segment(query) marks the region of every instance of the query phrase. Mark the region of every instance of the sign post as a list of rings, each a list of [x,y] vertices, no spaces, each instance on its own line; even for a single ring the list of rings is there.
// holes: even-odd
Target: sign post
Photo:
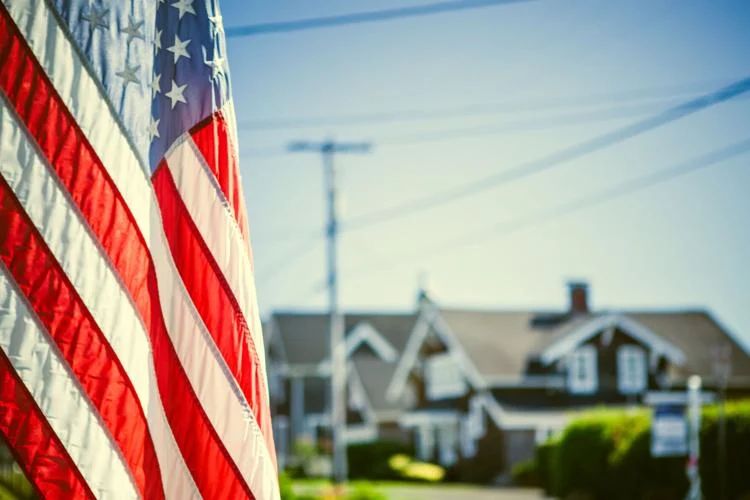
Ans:
[[[690,500],[700,500],[701,496],[701,491],[699,467],[700,451],[700,433],[701,411],[701,388],[702,382],[700,376],[694,375],[688,379],[688,388],[689,420],[690,424],[689,435],[689,451],[687,467],[687,474],[690,484],[690,486],[687,498]]]

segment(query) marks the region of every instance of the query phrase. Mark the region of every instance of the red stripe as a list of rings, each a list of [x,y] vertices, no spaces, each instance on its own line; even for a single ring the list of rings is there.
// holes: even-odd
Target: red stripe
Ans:
[[[167,332],[159,300],[155,269],[143,236],[135,223],[132,215],[106,170],[26,45],[4,8],[0,29],[0,60],[4,61],[0,71],[0,84],[70,195],[89,224],[132,297],[150,336],[158,385],[164,410],[184,459],[201,494],[211,499],[252,497],[249,490],[203,411],[182,367]]]
[[[223,112],[219,110],[192,128],[190,132],[195,143],[198,147],[209,168],[213,173],[226,199],[231,207],[243,237],[249,242],[249,232],[239,171],[238,160],[235,153],[236,149],[232,143],[230,130]]]
[[[120,448],[141,494],[148,498],[164,499],[161,476],[152,440],[148,431],[146,420],[133,386],[119,360],[80,297],[18,201],[4,178],[0,175],[0,256],[39,319],[57,346]]]
[[[252,410],[264,436],[270,456],[275,457],[269,409],[266,399],[265,379],[251,333],[243,313],[224,276],[193,221],[180,195],[166,162],[162,162],[152,176],[152,181],[160,208],[164,227],[174,261],[193,302],[223,358],[239,385]]]
[[[59,439],[50,426],[28,390],[20,380],[4,351],[0,348],[0,434],[12,452],[17,462],[31,482],[43,498],[54,499],[95,499],[94,495],[89,488]]]

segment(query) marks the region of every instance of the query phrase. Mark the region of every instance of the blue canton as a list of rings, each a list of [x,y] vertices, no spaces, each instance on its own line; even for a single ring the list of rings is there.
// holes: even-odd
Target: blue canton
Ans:
[[[55,0],[54,5],[59,15],[65,22],[88,66],[101,85],[143,163],[153,172],[176,139],[223,106],[229,96],[229,81],[222,21],[216,0],[156,0],[152,1],[90,0]]]

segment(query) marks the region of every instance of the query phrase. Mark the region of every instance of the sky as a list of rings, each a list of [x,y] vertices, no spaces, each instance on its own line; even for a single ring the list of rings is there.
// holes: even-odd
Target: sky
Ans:
[[[228,48],[234,103],[238,119],[241,167],[251,227],[259,301],[261,310],[326,308],[323,174],[320,155],[285,152],[286,145],[293,140],[371,142],[369,154],[343,154],[335,157],[343,232],[339,241],[340,297],[344,309],[411,310],[420,284],[443,306],[507,309],[527,308],[556,309],[567,307],[566,280],[588,280],[593,309],[706,309],[750,349],[750,153],[741,154],[656,184],[571,211],[558,208],[750,139],[750,93],[717,105],[521,179],[477,191],[470,196],[367,227],[346,229],[348,221],[509,170],[659,113],[672,106],[750,76],[750,1],[645,0],[624,2],[539,0],[383,22],[230,38]],[[413,0],[224,0],[221,5],[226,28],[424,4]]]

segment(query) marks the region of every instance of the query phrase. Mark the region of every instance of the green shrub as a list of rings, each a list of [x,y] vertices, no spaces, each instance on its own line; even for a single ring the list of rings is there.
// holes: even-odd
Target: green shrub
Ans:
[[[745,401],[727,403],[725,410],[725,418],[726,454],[723,463],[719,459],[719,408],[715,405],[705,408],[703,414],[701,432],[701,458],[700,465],[701,485],[706,500],[722,499],[720,473],[724,474],[724,493],[723,498],[735,499],[750,498],[750,401]],[[724,471],[719,471],[720,465]]]
[[[610,462],[613,480],[612,489],[612,498],[629,499],[656,500],[680,499],[684,498],[688,488],[688,483],[685,471],[685,457],[652,457],[650,449],[651,441],[650,418],[645,415],[632,423],[634,427],[628,435],[617,445]]]
[[[512,480],[515,485],[526,487],[537,487],[541,484],[539,479],[537,463],[535,459],[530,459],[515,464],[512,468],[511,472]]]
[[[386,441],[376,441],[378,442],[350,445],[348,451],[349,477],[355,479],[365,479],[380,480],[397,479],[401,476],[389,466],[388,461],[393,455],[403,454],[409,456],[413,456],[413,448],[400,442]]]
[[[651,436],[651,416],[647,410],[632,412],[606,410],[593,412],[572,421],[560,435],[539,446],[536,451],[534,465],[522,465],[513,473],[520,475],[535,471],[540,484],[549,495],[565,498],[668,500],[685,498],[688,486],[685,470],[685,457],[652,457],[650,452]],[[718,407],[704,407],[701,432],[701,453],[700,470],[703,492],[706,499],[750,499],[750,401],[729,403],[726,408],[726,431],[727,455],[724,463],[725,487],[724,496],[720,491],[720,462],[718,458]]]
[[[596,498],[605,498],[610,480],[609,458],[615,448],[614,435],[621,430],[616,428],[618,415],[608,411],[598,411],[581,417],[573,422],[563,431],[555,457],[555,489],[558,494],[564,497],[572,494],[592,496]]]
[[[534,461],[535,460],[538,479],[540,485],[544,490],[547,496],[557,496],[556,479],[555,475],[557,459],[556,455],[559,444],[559,437],[553,436],[536,448]]]
[[[381,492],[376,489],[372,484],[366,482],[363,482],[352,485],[354,486],[346,493],[346,500],[386,500],[387,497]]]
[[[282,471],[279,475],[279,480],[280,496],[281,500],[296,500],[297,498],[293,488],[293,481],[290,476],[286,473]]]

